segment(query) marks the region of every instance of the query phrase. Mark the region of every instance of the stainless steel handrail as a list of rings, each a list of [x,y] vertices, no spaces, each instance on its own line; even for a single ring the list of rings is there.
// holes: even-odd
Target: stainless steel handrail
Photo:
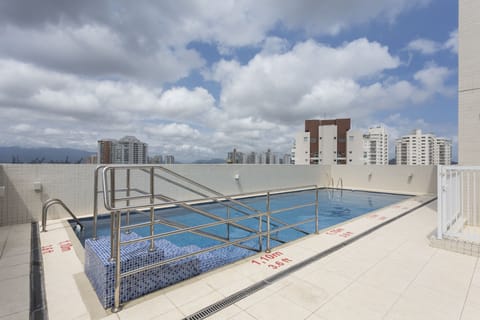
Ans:
[[[236,210],[236,211],[246,215],[250,215],[250,213],[240,210],[224,202],[226,200],[236,204],[249,210],[255,212],[261,212],[255,208],[250,206],[235,199],[231,196],[227,196],[211,188],[186,177],[164,167],[158,165],[158,169],[159,169],[178,178],[216,195],[216,196],[221,197],[225,200],[221,201],[220,199],[212,198],[205,194],[193,189],[186,186],[173,180],[167,178],[157,174],[155,176],[184,189],[196,194],[212,200],[227,208],[227,210],[232,209]],[[274,218],[270,219],[275,222],[285,224],[282,221]],[[292,228],[299,232],[304,232],[300,229]],[[147,169],[140,169],[144,172],[148,173]],[[286,188],[283,188],[277,191],[279,191]],[[317,187],[315,186],[309,186],[312,187]]]
[[[272,233],[292,228],[307,234],[308,232],[298,228],[301,225],[315,221],[315,233],[318,233],[318,187],[313,185],[303,187],[274,189],[266,192],[267,199],[267,206],[264,212],[249,206],[229,196],[224,195],[208,187],[202,185],[192,180],[160,166],[142,165],[125,166],[120,164],[111,166],[98,166],[95,172],[95,197],[98,197],[98,174],[102,169],[102,194],[105,208],[111,212],[111,259],[118,267],[121,261],[120,252],[120,246],[142,241],[150,241],[149,251],[155,250],[154,240],[162,237],[189,232],[205,235],[223,243],[191,253],[165,260],[133,270],[121,273],[121,268],[116,268],[114,278],[114,305],[111,311],[116,312],[120,310],[120,286],[122,278],[140,272],[206,252],[233,245],[249,249],[255,249],[242,244],[242,242],[258,238],[260,251],[262,247],[262,240],[264,236],[267,242],[265,251],[270,252],[270,239],[275,240]],[[190,201],[179,201],[164,195],[155,193],[154,182],[155,171],[157,167],[195,186],[217,195],[212,197],[186,186],[184,188],[204,197],[196,201],[209,201],[222,203],[227,207],[227,219],[223,218],[193,206]],[[179,206],[210,218],[217,221],[195,226],[186,226],[182,224],[155,218],[154,209],[159,206],[173,206]],[[292,206],[288,208],[271,210],[270,205],[271,194],[289,190],[308,190],[315,189],[315,201],[310,203]],[[315,206],[315,217],[292,223],[288,223],[278,220],[283,226],[272,225],[273,215],[278,213],[309,206]],[[207,228],[226,224],[248,231],[250,235],[234,240],[213,235],[201,230]],[[146,223],[121,225],[122,210],[137,210],[141,208],[150,208],[150,221]],[[149,192],[130,187],[129,177],[131,168],[138,168],[144,170],[148,168],[150,188]],[[120,169],[127,169],[127,196],[116,198],[115,171]],[[127,241],[122,241],[120,236],[122,231],[141,226],[150,226],[150,235]],[[230,217],[228,210],[232,209],[242,212],[239,208],[223,203],[228,200],[254,212],[238,217]],[[153,225],[163,223],[178,229],[155,235]],[[258,219],[259,223],[258,231],[237,223],[248,219]],[[133,205],[129,202],[134,198],[137,199],[142,198],[149,199],[148,203],[144,203],[140,205]],[[94,215],[98,214],[98,199],[94,204]],[[167,178],[167,182],[183,187],[182,184]],[[131,195],[131,191],[143,194],[142,196]],[[263,229],[264,218],[266,218],[266,230]],[[234,196],[252,195],[251,192]],[[257,192],[252,194],[261,195],[265,192]],[[159,204],[155,199],[162,200]]]
[[[290,227],[297,226],[310,222],[316,221],[315,226],[315,233],[318,233],[318,189],[317,187],[315,202],[309,204],[310,206],[315,205],[315,217],[307,219],[271,230],[268,223],[266,231],[259,231],[258,233],[232,241],[228,241],[224,243],[190,253],[160,261],[155,263],[122,273],[117,266],[115,274],[114,297],[114,305],[111,312],[117,312],[121,310],[120,301],[120,297],[121,279],[134,274],[156,268],[166,264],[181,260],[192,256],[223,248],[232,245],[237,245],[243,242],[260,237],[266,236],[267,242],[267,247],[266,252],[270,252],[270,247],[269,240],[271,236],[271,231],[275,232],[287,229]],[[238,217],[187,228],[180,230],[171,231],[127,241],[120,241],[121,226],[119,222],[119,211],[115,211],[116,219],[116,246],[115,263],[118,267],[121,263],[120,250],[121,246],[141,241],[152,240],[158,238],[165,237],[169,235],[178,234],[182,233],[222,224],[226,224],[263,216],[267,216],[267,221],[271,214],[282,212],[286,210],[279,210],[271,211],[267,210],[267,212],[255,214],[248,216]],[[270,195],[268,192],[267,204],[267,209],[269,209]]]
[[[66,205],[62,200],[55,198],[51,198],[44,202],[42,206],[42,232],[47,232],[46,228],[47,214],[49,208],[53,205],[58,204],[62,206],[70,215],[76,222],[81,228],[83,231],[84,227],[83,225],[80,221]]]
[[[217,195],[216,197],[209,197],[205,198],[205,195],[162,176],[154,175],[199,195],[204,196],[204,198],[192,200],[188,202],[190,204],[197,201],[213,201],[227,207],[227,212],[229,208],[244,214],[249,214],[225,203],[225,199],[255,212],[259,212],[258,210],[235,199],[236,198],[251,195],[261,195],[267,192],[275,193],[285,191],[289,191],[306,190],[316,188],[316,185],[308,185],[299,187],[279,188],[261,192],[253,192],[236,194],[228,196],[224,195],[219,192],[179,174],[162,166],[142,165],[136,165],[108,165],[108,168],[127,169],[127,188],[116,191],[126,191],[128,196],[129,191],[134,191],[143,194],[143,196],[135,196],[116,198],[116,201],[126,201],[127,205],[123,207],[117,208],[117,210],[127,210],[127,220],[129,220],[129,214],[128,210],[135,210],[141,207],[135,205],[129,206],[129,200],[146,198],[150,198],[150,193],[142,191],[136,188],[131,189],[128,182],[130,178],[129,170],[134,168],[144,171],[148,168],[154,167],[202,188]],[[109,197],[105,197],[105,182],[101,191],[98,190],[98,175],[100,171],[104,169],[107,165],[98,165],[95,170],[94,177],[94,197],[93,220],[93,239],[97,238],[98,197],[98,193],[104,193],[104,199],[109,199]],[[156,204],[155,208],[158,208],[185,203],[185,201],[178,201],[172,199],[164,204]],[[146,205],[141,208],[147,209],[151,207]],[[271,219],[278,223],[284,223],[281,221],[276,221],[276,219]],[[107,210],[112,211],[108,207]],[[300,229],[296,231],[302,232]]]
[[[205,194],[172,180],[154,173],[154,176],[162,179],[177,186],[204,197],[204,198],[198,200],[210,200],[218,203],[228,209],[226,210],[232,209],[246,215],[250,215],[250,213],[241,210],[232,206],[225,202],[225,200],[234,203],[251,211],[259,213],[260,211],[233,198],[233,197],[242,196],[242,194],[227,196],[209,187],[192,180],[162,166],[154,166],[156,168],[194,185],[216,195],[218,197],[209,197]],[[277,188],[279,189],[268,190],[267,192],[275,193],[287,190],[293,191],[293,188]],[[185,201],[175,201],[174,199],[170,198],[167,205],[176,204],[180,205],[185,203]],[[317,185],[309,185],[295,188],[298,190],[309,188],[313,189]],[[142,164],[140,167],[142,172],[151,173]],[[285,224],[284,222],[272,217],[271,220],[277,223]],[[117,208],[117,210],[127,210],[131,208],[123,207],[121,208]],[[305,233],[302,229],[292,228],[299,232]],[[123,166],[116,166],[113,168],[130,168]],[[128,197],[117,199],[119,201],[128,199]],[[143,197],[149,197],[148,193]],[[132,207],[131,209],[139,208],[137,207]],[[163,195],[158,195],[159,197],[163,197]],[[138,196],[137,199],[142,197]]]

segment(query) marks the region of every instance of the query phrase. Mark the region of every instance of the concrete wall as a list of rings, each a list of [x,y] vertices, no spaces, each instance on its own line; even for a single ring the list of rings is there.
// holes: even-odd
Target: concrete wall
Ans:
[[[92,215],[94,193],[93,189],[94,173],[96,165],[24,164],[5,164],[0,166],[0,225],[24,223],[41,219],[41,210],[43,202],[50,198],[60,198],[76,215]],[[170,165],[166,167],[223,193],[230,194],[245,193],[277,188],[301,186],[310,184],[325,185],[330,173],[330,166],[261,165]],[[157,179],[155,186],[155,192],[163,193],[175,199],[182,200],[198,198],[198,196],[177,187],[173,187]],[[148,190],[149,182],[147,173],[132,174],[132,185]],[[68,215],[58,206],[52,206],[48,213],[48,219],[60,218]],[[34,185],[38,181],[42,186],[42,191],[34,191]],[[116,186],[122,186],[121,180],[117,178]],[[233,179],[238,173],[239,179]],[[99,205],[103,203],[99,196]]]
[[[331,167],[331,173],[336,187],[340,178],[343,180],[344,188],[351,189],[357,189],[398,193],[414,194],[437,193],[437,171],[436,166],[417,166],[387,165],[383,166],[377,165],[351,165],[343,166],[339,165]]]
[[[480,143],[478,143],[478,130],[480,127],[480,43],[477,38],[480,33],[480,1],[476,0],[460,0],[459,5],[459,106],[458,116],[459,120],[458,147],[459,165],[480,165]]]

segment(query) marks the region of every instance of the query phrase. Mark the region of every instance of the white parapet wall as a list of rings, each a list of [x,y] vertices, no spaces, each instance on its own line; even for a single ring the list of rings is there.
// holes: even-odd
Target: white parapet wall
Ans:
[[[92,215],[94,194],[93,184],[96,165],[60,164],[0,164],[0,225],[24,223],[41,220],[42,203],[51,198],[60,198],[77,216]],[[330,166],[259,165],[180,165],[166,165],[164,166],[226,195],[260,191],[271,189],[311,185],[325,186],[330,173]],[[169,196],[178,200],[187,200],[195,197],[192,193],[156,180],[155,188],[157,193],[165,193]],[[68,216],[60,206],[52,206],[48,213],[48,218],[53,219]],[[138,173],[132,177],[132,184],[148,184],[148,174]],[[101,198],[99,197],[99,212],[104,211]],[[124,182],[117,181],[117,186],[123,186]]]
[[[341,179],[344,188],[380,191],[385,192],[415,194],[436,193],[436,166],[400,166],[328,165],[307,165],[303,166],[287,165],[198,165],[178,164],[164,166],[180,174],[227,195],[309,185],[316,185],[323,187],[338,186]],[[96,165],[58,164],[1,164],[0,169],[0,225],[25,223],[41,220],[42,203],[51,198],[59,198],[78,216],[92,215],[94,194],[93,184]],[[198,198],[198,196],[160,180],[155,181],[155,193],[161,193],[178,200],[186,200]],[[138,172],[132,175],[132,184],[148,186],[148,174]],[[60,206],[52,206],[48,213],[48,219],[54,219],[68,216]],[[105,212],[100,194],[99,198],[99,212]],[[117,178],[116,187],[123,187],[125,182]]]
[[[437,191],[437,171],[436,166],[421,166],[393,165],[348,165],[344,166],[338,165],[331,167],[331,173],[335,186],[342,182],[344,188],[396,193],[415,194],[423,194],[428,193],[435,194]]]

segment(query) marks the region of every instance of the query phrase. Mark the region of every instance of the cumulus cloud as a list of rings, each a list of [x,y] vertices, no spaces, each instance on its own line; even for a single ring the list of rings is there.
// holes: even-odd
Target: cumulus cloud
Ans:
[[[117,79],[133,79],[150,82],[155,81],[162,83],[169,81],[173,82],[187,76],[192,70],[204,66],[204,61],[196,51],[182,47],[170,47],[166,45],[158,45],[150,50],[146,48],[138,48],[122,35],[106,26],[89,24],[80,26],[48,25],[41,29],[29,30],[11,26],[0,28],[0,35],[2,42],[0,49],[0,55],[8,56],[59,71],[89,76]]]
[[[337,114],[350,108],[357,100],[362,91],[360,81],[374,79],[380,76],[383,71],[399,67],[399,59],[389,54],[388,49],[375,42],[371,42],[366,39],[359,39],[335,48],[311,40],[295,45],[291,50],[281,54],[267,54],[263,52],[254,57],[247,65],[242,66],[236,61],[221,61],[213,67],[211,79],[218,81],[222,84],[222,93],[220,99],[222,108],[237,117],[249,117],[274,120],[284,123],[297,119],[298,120],[333,112]]]
[[[449,38],[444,44],[444,48],[451,50],[452,53],[457,54],[458,54],[458,30],[455,30],[450,33]]]
[[[440,44],[434,41],[427,39],[420,39],[422,38],[411,41],[407,46],[408,51],[409,50],[418,51],[423,54],[427,55],[431,55],[435,53],[441,49],[442,48]]]
[[[416,39],[409,42],[406,49],[412,51],[416,51],[424,55],[432,55],[442,50],[450,50],[453,54],[458,54],[458,30],[454,30],[449,34],[449,38],[443,43],[434,41],[429,39],[421,38]]]
[[[432,94],[437,93],[444,95],[451,95],[455,93],[455,88],[447,86],[445,83],[447,79],[452,73],[452,71],[445,67],[441,67],[434,64],[428,64],[425,68],[419,71],[414,74],[414,79],[418,81],[421,85],[427,97]]]

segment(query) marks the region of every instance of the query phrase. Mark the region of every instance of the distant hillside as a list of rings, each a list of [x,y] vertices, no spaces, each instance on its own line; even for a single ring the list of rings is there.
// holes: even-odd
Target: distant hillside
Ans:
[[[81,150],[66,148],[33,148],[11,147],[0,147],[0,163],[78,163],[95,153]]]

